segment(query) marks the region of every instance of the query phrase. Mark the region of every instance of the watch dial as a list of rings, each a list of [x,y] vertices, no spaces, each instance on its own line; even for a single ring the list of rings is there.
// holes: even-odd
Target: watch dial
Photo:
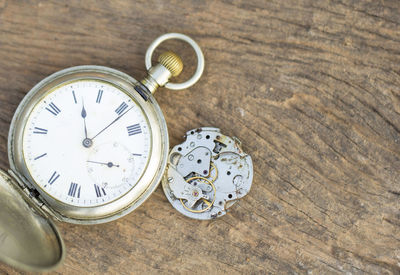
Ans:
[[[23,135],[23,153],[26,164],[32,178],[50,196],[69,205],[91,207],[101,205],[112,201],[122,196],[132,189],[145,171],[151,148],[151,132],[144,112],[134,99],[121,89],[108,83],[95,80],[80,80],[60,86],[50,92],[34,107],[27,120]]]

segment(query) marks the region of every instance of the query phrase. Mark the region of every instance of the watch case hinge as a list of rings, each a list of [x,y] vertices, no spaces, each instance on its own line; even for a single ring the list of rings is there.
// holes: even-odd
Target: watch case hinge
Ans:
[[[47,214],[49,214],[54,217],[54,216],[51,211],[43,201],[40,194],[32,185],[28,184],[25,183],[14,171],[10,170],[8,170],[8,172],[13,179],[18,183],[18,186],[27,199],[31,202],[37,207],[39,207],[42,211],[42,215],[43,213],[46,217],[50,216]]]

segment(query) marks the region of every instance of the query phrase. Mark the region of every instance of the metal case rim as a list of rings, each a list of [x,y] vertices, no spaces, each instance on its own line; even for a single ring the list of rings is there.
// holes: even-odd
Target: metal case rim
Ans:
[[[35,188],[39,193],[44,203],[52,216],[62,221],[78,224],[95,224],[108,222],[121,217],[129,213],[139,206],[151,195],[161,181],[167,162],[169,144],[167,126],[161,110],[157,102],[151,94],[147,94],[148,98],[146,102],[134,89],[135,85],[138,83],[135,79],[124,73],[114,69],[102,66],[88,65],[84,65],[69,68],[59,71],[47,77],[34,86],[23,99],[16,110],[11,123],[8,138],[8,154],[11,170],[18,176],[19,182],[31,188]],[[35,184],[28,171],[22,157],[22,135],[25,124],[26,118],[30,113],[33,108],[47,90],[69,80],[79,79],[78,75],[83,79],[92,78],[108,82],[113,85],[119,87],[135,100],[137,104],[141,107],[148,120],[151,129],[152,143],[152,150],[145,170],[141,178],[135,186],[123,196],[109,203],[95,207],[80,207],[68,205],[54,199],[41,190],[39,186]]]

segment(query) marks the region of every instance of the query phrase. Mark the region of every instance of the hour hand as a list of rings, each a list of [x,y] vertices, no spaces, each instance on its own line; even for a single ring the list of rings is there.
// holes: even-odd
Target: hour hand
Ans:
[[[93,140],[88,138],[86,122],[86,119],[87,113],[85,109],[83,99],[82,100],[82,106],[81,117],[83,118],[84,122],[84,129],[85,137],[82,143],[83,146],[87,148],[91,147],[93,143],[92,141]]]
[[[85,138],[87,138],[87,131],[86,122],[86,118],[87,114],[84,106],[84,103],[82,103],[82,108],[81,115],[84,120],[84,124]]]

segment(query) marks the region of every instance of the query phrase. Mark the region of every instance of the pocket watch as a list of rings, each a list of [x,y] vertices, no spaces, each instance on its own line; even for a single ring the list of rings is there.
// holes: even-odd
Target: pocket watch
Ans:
[[[204,58],[200,47],[189,36],[170,32],[159,37],[148,48],[145,59],[148,76],[140,82],[122,72],[102,66],[77,66],[54,73],[40,82],[30,90],[19,105],[11,122],[8,141],[8,154],[10,166],[8,173],[0,172],[0,258],[3,262],[27,270],[47,270],[61,262],[64,255],[64,246],[58,231],[51,219],[78,224],[97,224],[111,221],[128,214],[144,202],[158,186],[166,167],[169,147],[167,127],[163,114],[152,94],[160,85],[175,90],[188,88],[201,77],[204,67]],[[171,77],[179,75],[183,67],[181,59],[171,51],[161,54],[156,65],[152,66],[151,58],[155,48],[167,39],[178,39],[187,42],[195,51],[197,58],[197,68],[193,76],[184,83],[167,83]]]

